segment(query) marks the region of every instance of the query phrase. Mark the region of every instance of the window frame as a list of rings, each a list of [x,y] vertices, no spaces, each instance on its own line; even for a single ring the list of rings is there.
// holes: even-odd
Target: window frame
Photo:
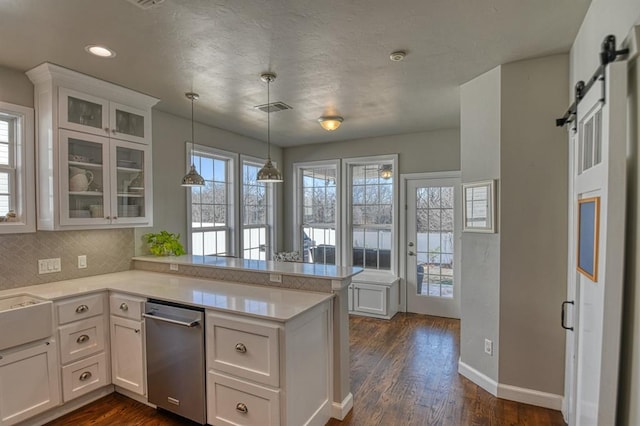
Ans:
[[[393,172],[392,179],[393,196],[392,197],[392,222],[389,228],[391,232],[390,269],[386,270],[367,268],[362,268],[369,274],[398,276],[399,238],[399,186],[400,176],[398,168],[398,154],[383,155],[347,158],[342,160],[342,174],[344,177],[343,182],[342,199],[344,210],[342,217],[343,222],[342,229],[342,247],[345,249],[342,257],[342,265],[349,266],[353,266],[353,233],[354,227],[352,218],[353,214],[352,198],[353,180],[352,170],[354,166],[368,165],[375,164],[379,165],[391,163]]]
[[[303,179],[302,174],[305,169],[326,168],[334,168],[336,175],[336,183],[335,228],[336,232],[335,239],[336,243],[335,248],[335,266],[343,265],[342,254],[342,222],[342,169],[340,164],[340,160],[319,160],[321,161],[301,162],[293,163],[294,175],[294,180],[293,203],[294,208],[293,229],[293,250],[298,252],[303,259],[303,255],[302,251],[304,246],[302,228],[304,225],[302,206],[303,198]]]
[[[193,152],[196,157],[200,154],[214,158],[228,160],[230,165],[226,177],[228,180],[227,184],[229,187],[227,205],[227,226],[219,227],[197,228],[198,231],[217,231],[224,230],[227,234],[227,253],[223,256],[236,256],[238,247],[238,231],[238,210],[235,206],[239,198],[238,193],[237,176],[238,160],[239,154],[203,145],[196,144],[192,145],[190,141],[186,141],[186,163],[187,170],[191,165]],[[194,230],[192,216],[192,192],[191,188],[187,188],[187,230],[188,236],[187,241],[188,253],[193,254],[193,234]],[[201,173],[200,168],[197,167],[198,172]]]
[[[254,229],[259,226],[253,225],[245,226],[243,218],[245,206],[244,197],[244,165],[248,164],[256,166],[260,168],[265,164],[266,160],[258,157],[240,154],[239,159],[238,199],[239,211],[238,225],[239,230],[238,235],[238,257],[244,258],[245,243],[244,240],[244,229]],[[265,260],[271,260],[275,250],[274,242],[275,240],[276,215],[275,202],[275,186],[267,183],[262,183],[265,187],[268,206],[266,212],[266,247]]]
[[[9,143],[10,164],[13,160],[13,166],[0,166],[4,171],[8,171],[10,175],[10,201],[18,216],[18,220],[14,222],[0,222],[0,234],[36,232],[35,193],[35,159],[34,112],[33,108],[23,106],[0,101],[0,114],[15,118],[13,143]]]

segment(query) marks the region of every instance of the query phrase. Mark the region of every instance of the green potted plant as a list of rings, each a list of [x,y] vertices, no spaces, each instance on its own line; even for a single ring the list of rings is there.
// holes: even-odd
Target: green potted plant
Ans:
[[[177,256],[187,254],[179,240],[180,234],[171,233],[165,230],[163,230],[157,233],[149,233],[142,235],[149,247],[151,254],[158,256],[170,256],[172,255]]]

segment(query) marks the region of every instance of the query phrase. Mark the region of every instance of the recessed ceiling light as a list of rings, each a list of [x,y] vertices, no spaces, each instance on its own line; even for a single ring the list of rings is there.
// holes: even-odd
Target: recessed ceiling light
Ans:
[[[106,47],[97,45],[89,45],[85,47],[86,51],[96,56],[107,58],[112,58],[116,56],[116,52]]]

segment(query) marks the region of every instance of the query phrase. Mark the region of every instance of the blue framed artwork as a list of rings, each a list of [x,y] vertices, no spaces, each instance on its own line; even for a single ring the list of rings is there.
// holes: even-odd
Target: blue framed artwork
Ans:
[[[595,282],[597,281],[598,263],[599,229],[600,197],[593,197],[578,200],[578,226],[577,259],[577,270],[590,279]]]

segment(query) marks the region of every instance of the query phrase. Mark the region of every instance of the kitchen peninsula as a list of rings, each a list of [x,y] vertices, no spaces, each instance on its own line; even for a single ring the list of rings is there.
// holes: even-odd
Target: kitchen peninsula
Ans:
[[[143,342],[144,326],[140,313],[147,297],[204,309],[207,316],[207,385],[209,394],[221,395],[207,401],[208,423],[225,424],[245,420],[244,424],[253,424],[250,417],[265,414],[272,424],[293,424],[308,419],[324,424],[328,416],[343,419],[352,406],[349,379],[347,288],[352,278],[360,269],[313,265],[265,262],[229,258],[186,256],[162,258],[142,256],[133,259],[134,270],[0,291],[0,300],[17,295],[31,295],[53,304],[52,338],[19,346],[32,351],[38,343],[55,362],[60,349],[60,365],[56,360],[54,369],[49,371],[50,389],[61,388],[62,392],[33,414],[42,413],[35,417],[21,415],[11,418],[0,412],[0,423],[9,425],[28,418],[46,420],[85,404],[113,390],[112,381],[117,391],[146,403],[144,386],[128,388],[135,380],[120,380],[117,363],[120,340],[114,334],[114,324],[131,324],[132,338],[124,342]],[[259,355],[270,353],[270,360],[259,375],[250,372],[254,367],[226,369],[229,363],[212,346],[215,327],[235,333],[232,339],[259,336]],[[0,381],[11,378],[12,367],[3,369],[18,350],[4,349],[0,354]],[[73,353],[82,353],[85,340],[98,339],[102,333],[105,343],[86,356],[73,358]],[[238,391],[247,399],[230,408],[221,406]],[[317,362],[320,373],[301,373],[299,367],[309,362]],[[140,343],[139,359],[142,371],[144,346]],[[76,317],[66,321],[67,312]],[[245,409],[248,405],[253,408],[249,414]],[[72,341],[72,350],[64,349]],[[74,372],[79,373],[78,380],[73,379]],[[132,353],[127,349],[124,356],[129,357]]]

